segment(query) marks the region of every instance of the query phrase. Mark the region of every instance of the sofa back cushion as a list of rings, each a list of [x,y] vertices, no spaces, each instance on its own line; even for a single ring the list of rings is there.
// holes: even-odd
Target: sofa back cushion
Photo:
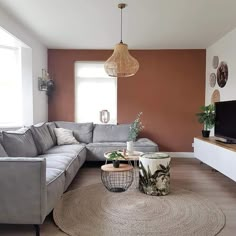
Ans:
[[[55,123],[58,128],[62,128],[72,130],[73,132],[73,134],[77,141],[84,143],[90,143],[94,140],[92,140],[93,130],[93,123],[79,123],[71,122],[57,121]]]
[[[0,141],[0,157],[8,157],[7,153],[6,152],[1,143]]]
[[[0,144],[3,144],[3,135],[1,130],[0,135]]]
[[[35,143],[39,154],[43,154],[44,153],[50,148],[54,146],[54,143],[50,133],[48,127],[46,123],[42,123],[35,125],[30,127],[30,128],[32,132]]]
[[[124,142],[128,141],[128,137],[130,128],[130,124],[109,125],[107,124],[105,125],[101,124],[96,124],[94,128],[93,137],[93,141],[94,143],[99,142]]]
[[[7,132],[3,131],[3,146],[9,157],[34,157],[38,155],[37,149],[30,129],[22,129],[21,130],[12,132]]]
[[[57,139],[56,135],[54,131],[55,128],[57,128],[54,122],[48,122],[47,125],[52,138],[54,145],[58,144],[57,143]]]

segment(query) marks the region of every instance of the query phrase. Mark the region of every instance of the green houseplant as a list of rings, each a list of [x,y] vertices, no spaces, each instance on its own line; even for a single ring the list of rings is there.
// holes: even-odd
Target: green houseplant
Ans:
[[[125,160],[126,158],[121,153],[117,151],[114,151],[110,153],[109,156],[108,160],[112,160],[113,162],[113,167],[115,168],[119,168],[120,162],[120,160],[124,159]]]
[[[215,121],[215,106],[212,104],[211,104],[207,106],[200,106],[201,112],[196,114],[196,115],[198,118],[199,123],[204,124],[204,129],[202,131],[202,136],[205,137],[209,137],[210,133],[210,129],[214,127]]]
[[[132,124],[131,124],[128,137],[127,146],[127,150],[128,154],[132,154],[134,150],[133,146],[133,142],[136,141],[136,137],[137,139],[139,132],[145,127],[142,125],[141,118],[142,112],[139,112],[136,118]]]

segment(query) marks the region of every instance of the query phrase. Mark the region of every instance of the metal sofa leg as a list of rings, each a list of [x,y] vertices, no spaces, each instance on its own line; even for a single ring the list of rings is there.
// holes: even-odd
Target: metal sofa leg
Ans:
[[[34,225],[35,230],[36,234],[36,236],[40,236],[40,226],[38,225]]]

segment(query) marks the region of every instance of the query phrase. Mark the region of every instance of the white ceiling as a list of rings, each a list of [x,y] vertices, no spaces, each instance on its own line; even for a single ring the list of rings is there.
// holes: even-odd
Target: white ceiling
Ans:
[[[130,0],[126,0],[128,7],[123,10],[123,41],[129,45],[129,48],[136,49],[189,49],[206,48],[230,31],[236,27],[236,0]],[[9,0],[0,0],[0,6],[13,16],[28,28],[49,48],[78,49],[112,49],[116,43],[120,41],[120,11],[117,7],[117,4],[123,1],[111,0]]]

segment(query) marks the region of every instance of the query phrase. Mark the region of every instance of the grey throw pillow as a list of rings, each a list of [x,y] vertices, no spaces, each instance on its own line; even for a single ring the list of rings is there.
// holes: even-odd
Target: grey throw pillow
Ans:
[[[44,153],[49,149],[54,146],[54,143],[49,131],[48,127],[46,123],[35,125],[30,127],[30,128],[32,132],[35,143],[39,154],[43,154]]]
[[[29,129],[25,131],[13,132],[7,132],[3,131],[3,146],[9,157],[33,157],[37,156],[38,153],[37,150],[31,131]]]

